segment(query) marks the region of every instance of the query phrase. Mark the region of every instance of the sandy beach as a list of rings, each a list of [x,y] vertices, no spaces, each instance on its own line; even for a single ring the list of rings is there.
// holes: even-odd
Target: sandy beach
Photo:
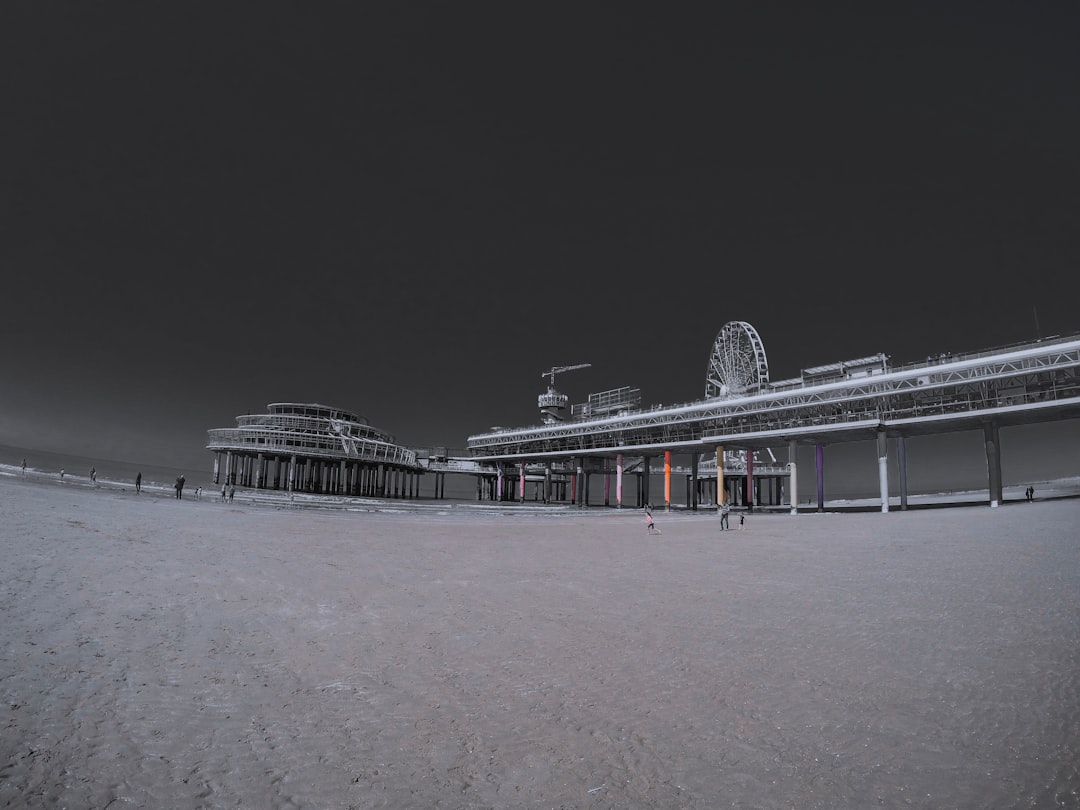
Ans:
[[[0,807],[163,808],[1000,808],[1080,807],[1080,499],[881,513],[750,514],[744,529],[721,532],[713,512],[656,514],[661,537],[649,537],[639,510],[451,506],[389,513],[219,502],[0,475],[0,540],[3,552]]]

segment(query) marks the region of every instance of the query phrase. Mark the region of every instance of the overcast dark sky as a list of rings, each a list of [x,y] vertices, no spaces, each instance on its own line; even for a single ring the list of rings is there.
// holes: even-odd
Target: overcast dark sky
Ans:
[[[357,411],[407,445],[464,447],[467,436],[495,425],[535,424],[542,372],[556,364],[593,363],[558,380],[572,400],[622,385],[639,386],[647,404],[699,399],[712,342],[725,321],[749,320],[764,340],[773,380],[810,366],[884,351],[899,363],[941,351],[981,349],[1035,337],[1066,333],[1080,329],[1074,293],[1080,257],[1080,6],[1074,3],[392,3],[34,3],[0,7],[0,271],[2,275],[0,442],[153,462],[203,460],[206,431],[277,401],[315,401]]]

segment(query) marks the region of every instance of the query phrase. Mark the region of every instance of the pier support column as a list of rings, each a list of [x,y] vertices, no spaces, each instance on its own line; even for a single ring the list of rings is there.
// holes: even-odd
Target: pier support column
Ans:
[[[888,462],[887,445],[887,438],[885,430],[879,430],[877,434],[877,446],[879,477],[879,481],[881,504],[881,511],[886,514],[889,510]]]
[[[746,503],[748,512],[752,513],[754,508],[755,492],[753,470],[754,457],[753,450],[747,448],[746,455],[746,468],[747,472],[746,481]]]
[[[618,453],[616,459],[616,508],[622,509],[623,481],[623,453]]]
[[[787,468],[789,475],[787,486],[789,490],[788,497],[792,504],[792,514],[796,516],[799,512],[799,488],[798,483],[799,479],[798,472],[799,445],[792,437],[787,443]]]
[[[815,463],[817,494],[817,512],[824,512],[824,478],[823,445],[819,444],[815,446]]]
[[[993,509],[999,506],[1003,498],[1002,485],[999,432],[999,425],[992,421],[984,424],[984,442],[987,462],[990,505]]]
[[[671,450],[664,450],[664,486],[665,512],[670,512],[671,496]]]
[[[897,454],[899,478],[900,498],[900,505],[901,511],[906,511],[908,507],[908,496],[906,466],[906,449],[904,436],[897,437]]]
[[[525,490],[526,468],[525,462],[523,461],[519,463],[519,488],[518,496],[519,502],[524,503],[525,499]]]
[[[724,465],[724,452],[722,444],[715,447],[717,474],[716,508],[719,510],[728,498],[726,488]]]
[[[214,456],[213,471],[213,483],[216,484],[220,483],[219,480],[220,452],[216,452]]]
[[[576,467],[575,486],[575,495],[577,504],[580,508],[584,506],[585,488],[585,479],[583,465],[579,462]]]
[[[650,481],[651,477],[650,464],[650,458],[645,456],[642,463],[643,469],[641,478],[642,484],[642,505],[650,504]]]
[[[691,503],[689,504],[692,511],[697,511],[699,500],[699,485],[698,481],[699,455],[696,451],[691,454],[691,476],[692,480],[691,493]]]
[[[605,457],[604,460],[604,507],[610,506],[610,485],[611,481],[610,468],[610,459]]]

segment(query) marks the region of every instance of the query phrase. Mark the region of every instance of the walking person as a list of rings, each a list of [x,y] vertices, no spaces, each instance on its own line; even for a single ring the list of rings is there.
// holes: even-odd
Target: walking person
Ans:
[[[140,471],[137,475],[135,479],[135,489],[137,496],[141,491],[141,484],[142,476]]]
[[[225,503],[227,499],[227,484],[223,482],[221,490],[221,503]]]
[[[229,489],[228,498],[229,502],[232,503],[235,495],[235,485],[230,485]]]
[[[656,527],[650,506],[646,506],[645,511],[647,530],[648,534],[653,535],[659,535],[663,533]]]
[[[183,488],[185,483],[185,478],[182,474],[177,477],[175,484],[176,494],[176,499],[182,499]]]
[[[730,505],[729,501],[725,500],[722,505],[721,510],[721,530],[725,530],[730,528],[729,523]]]
[[[92,466],[89,473],[91,482],[96,482],[96,467]]]
[[[26,459],[24,458],[23,457],[21,466],[22,468],[22,475],[25,477],[27,465]]]

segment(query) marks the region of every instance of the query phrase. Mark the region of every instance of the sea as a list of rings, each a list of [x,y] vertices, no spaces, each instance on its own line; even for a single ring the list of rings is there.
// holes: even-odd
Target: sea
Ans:
[[[133,485],[137,475],[142,473],[142,484],[172,487],[178,476],[184,475],[186,489],[191,490],[199,486],[209,490],[213,485],[212,460],[208,458],[206,469],[196,469],[187,467],[155,465],[97,457],[91,457],[4,445],[0,445],[0,463],[20,467],[24,459],[28,471],[40,474],[59,474],[62,469],[65,475],[80,478],[87,478],[93,468],[99,480],[117,482],[129,482]]]

